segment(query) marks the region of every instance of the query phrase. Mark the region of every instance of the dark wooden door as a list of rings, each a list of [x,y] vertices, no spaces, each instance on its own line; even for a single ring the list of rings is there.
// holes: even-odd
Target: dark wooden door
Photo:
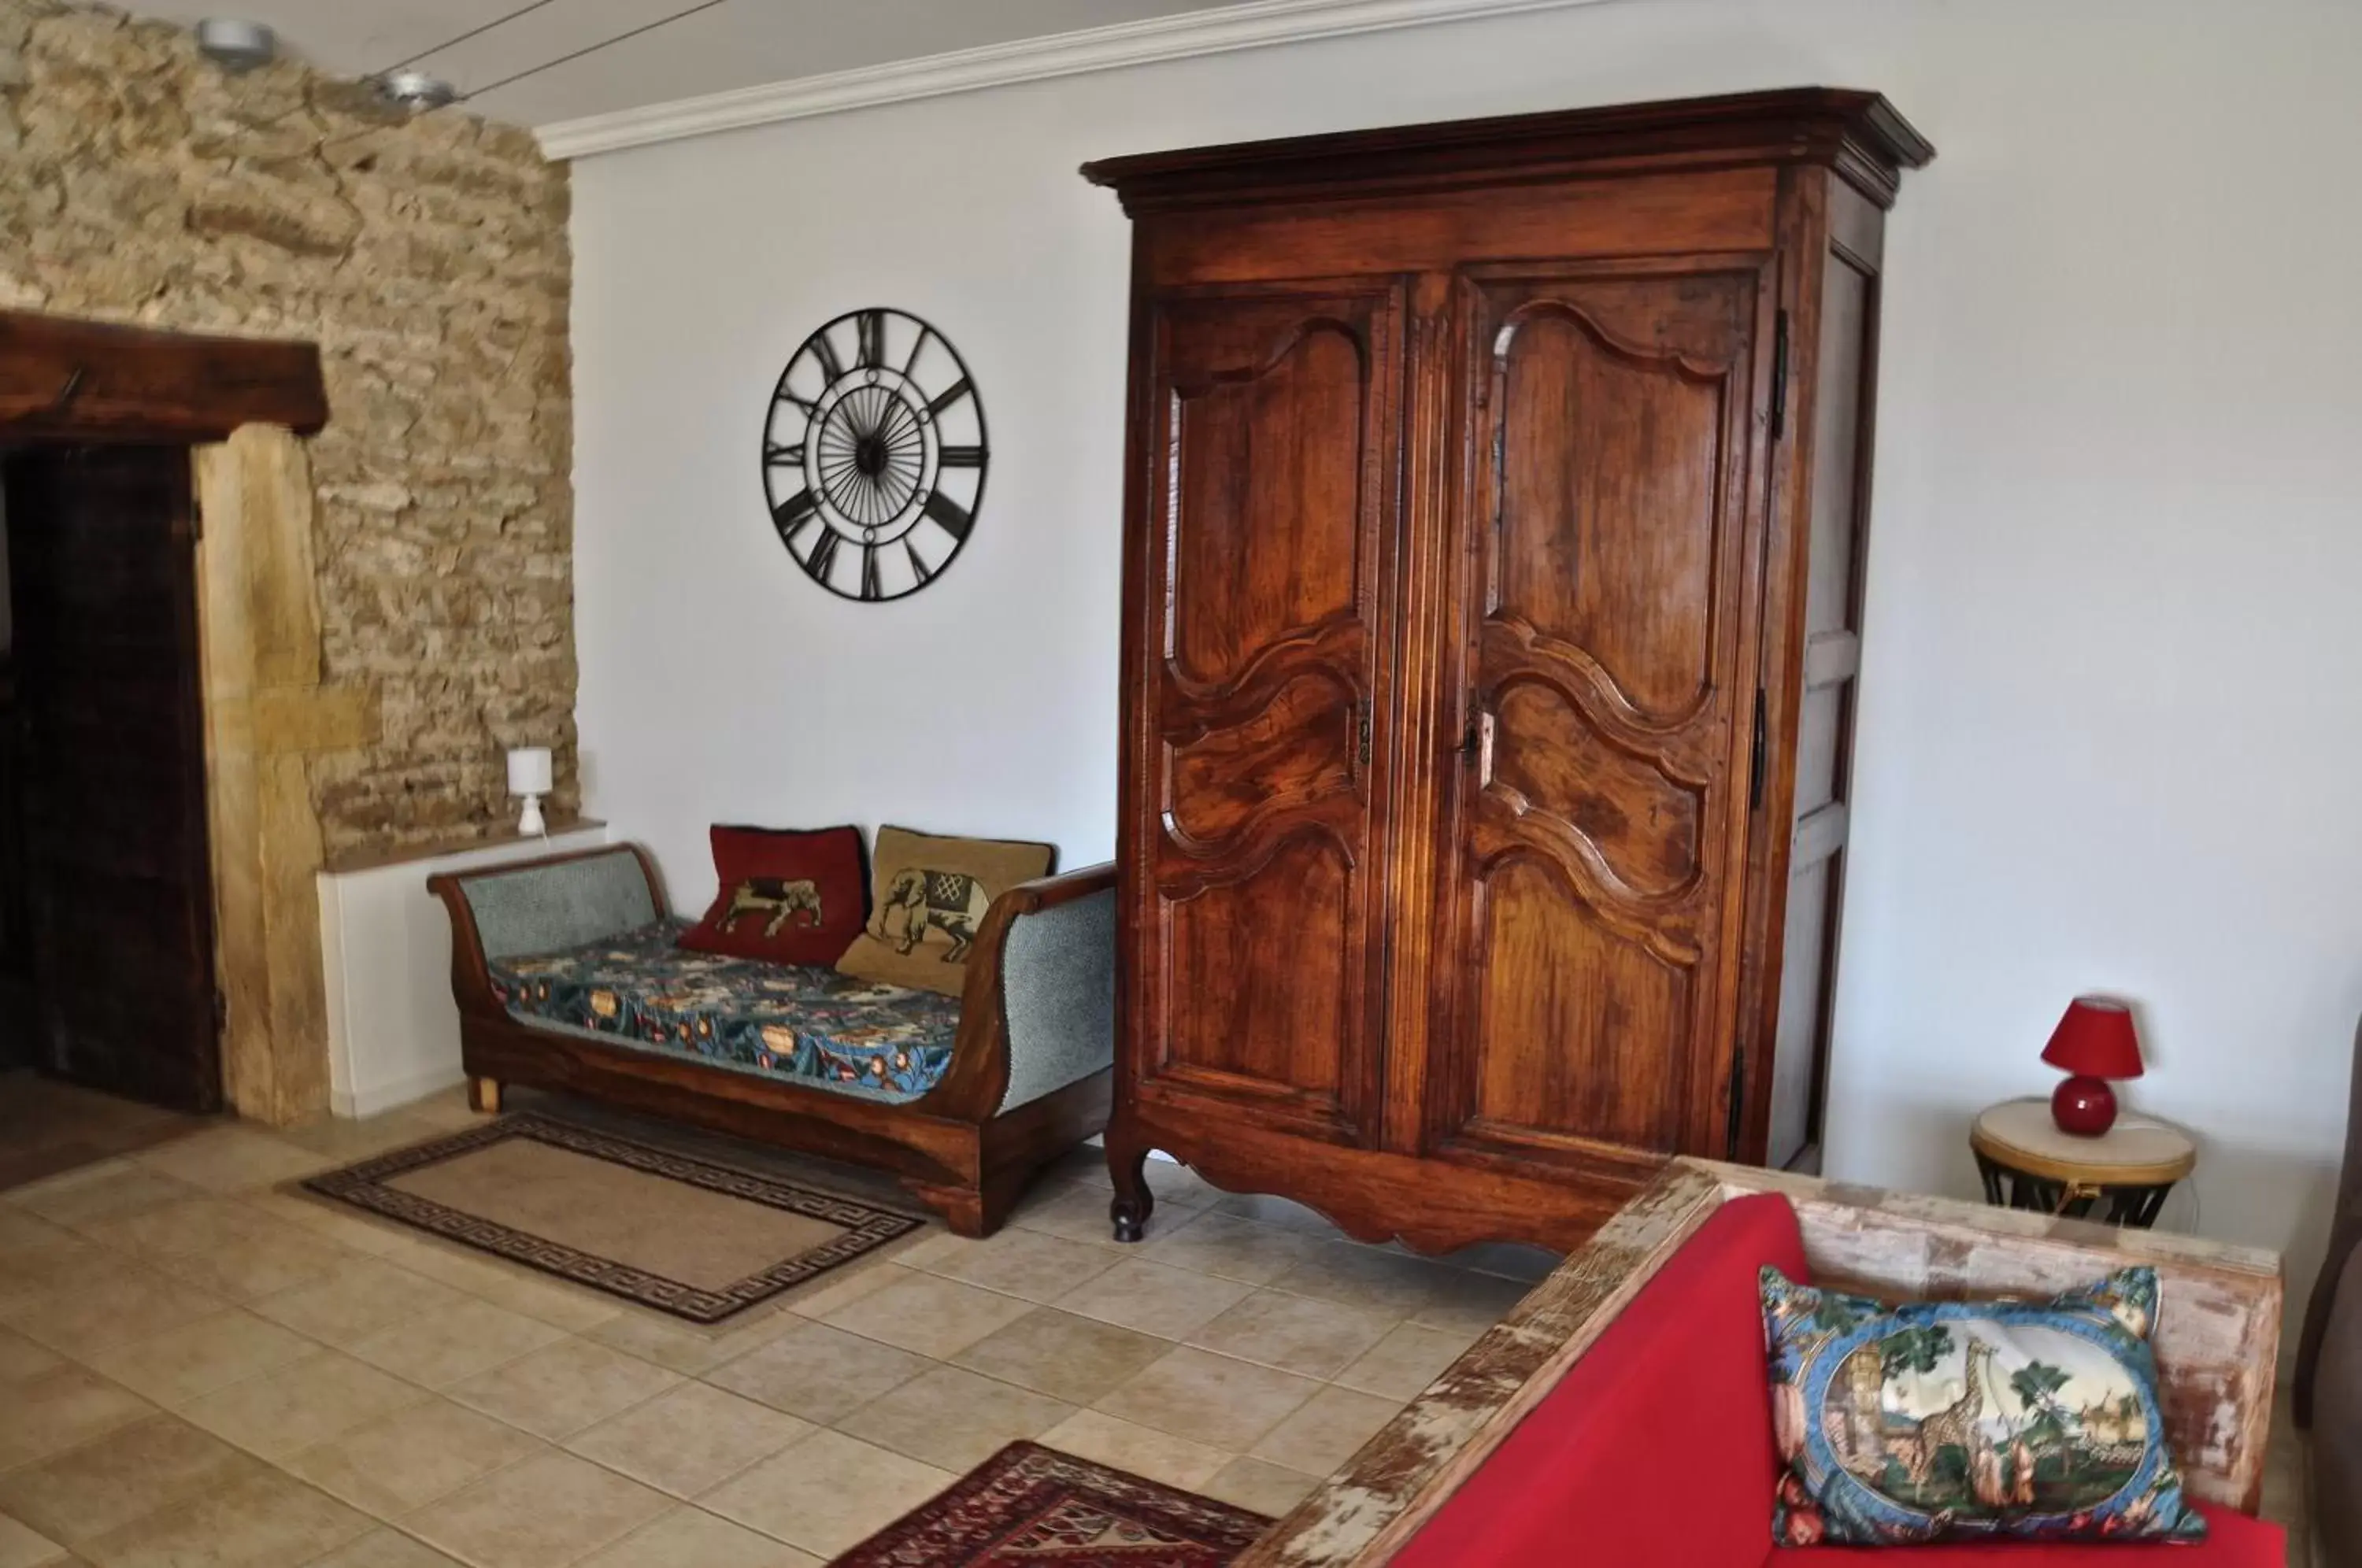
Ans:
[[[214,1110],[222,1103],[215,1020],[189,454],[181,447],[113,447],[28,452],[8,462],[6,512],[15,656],[23,727],[23,861],[43,1066],[74,1082],[180,1110]]]
[[[1664,1153],[1724,1153],[1727,1075],[1737,1028],[1737,946],[1755,686],[1755,580],[1760,566],[1769,266],[1756,258],[1469,271],[1460,284],[1471,358],[1466,401],[1470,475],[1462,508],[1457,658],[1446,660],[1439,729],[1461,741],[1443,795],[1441,902],[1425,1071],[1428,1152],[1544,1164],[1636,1180]]]
[[[1374,1143],[1379,1121],[1380,914],[1385,878],[1379,815],[1391,630],[1386,605],[1397,545],[1401,293],[1390,280],[1168,296],[1149,306],[1144,464],[1147,525],[1135,539],[1128,609],[1134,672],[1126,712],[1130,973],[1127,1089],[1171,1121],[1203,1110],[1344,1144]]]

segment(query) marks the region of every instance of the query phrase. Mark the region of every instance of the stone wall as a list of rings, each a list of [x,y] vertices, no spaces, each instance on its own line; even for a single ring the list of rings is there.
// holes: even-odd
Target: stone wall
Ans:
[[[286,61],[235,77],[204,61],[183,28],[45,0],[0,0],[0,305],[172,328],[313,339],[322,350],[331,420],[309,445],[326,682],[373,687],[381,722],[374,745],[311,758],[311,786],[327,852],[436,841],[512,816],[501,754],[509,745],[548,744],[557,754],[557,811],[576,808],[567,170],[543,160],[530,134],[447,109],[415,116],[383,107],[367,89]]]

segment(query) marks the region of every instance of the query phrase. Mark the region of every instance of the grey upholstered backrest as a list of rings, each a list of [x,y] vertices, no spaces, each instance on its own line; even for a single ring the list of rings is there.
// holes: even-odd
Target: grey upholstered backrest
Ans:
[[[1001,1110],[1015,1108],[1109,1066],[1112,1060],[1115,996],[1115,892],[1110,889],[1019,918],[1009,930],[1004,945],[1003,987],[1011,1057],[1010,1076]]]
[[[630,846],[620,845],[587,856],[540,866],[469,875],[459,881],[489,960],[554,952],[648,924],[659,917],[644,870]]]

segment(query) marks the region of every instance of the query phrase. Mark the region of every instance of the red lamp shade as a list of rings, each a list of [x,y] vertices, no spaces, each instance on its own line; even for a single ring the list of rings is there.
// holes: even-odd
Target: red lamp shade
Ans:
[[[2070,1074],[2104,1079],[2130,1079],[2143,1075],[2142,1056],[2131,1015],[2125,1004],[2104,998],[2084,997],[2072,1000],[2042,1053],[2042,1061]]]

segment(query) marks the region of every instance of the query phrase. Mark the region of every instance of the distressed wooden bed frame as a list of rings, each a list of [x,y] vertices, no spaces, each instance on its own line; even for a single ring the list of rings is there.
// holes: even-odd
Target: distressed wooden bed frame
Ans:
[[[1755,1193],[1782,1193],[1795,1206],[1815,1281],[1894,1300],[2054,1295],[2116,1268],[2142,1263],[2158,1270],[2163,1299],[2154,1340],[2169,1440],[2193,1496],[2253,1513],[2259,1507],[2279,1337],[2283,1280],[2277,1253],[1683,1158],[1673,1162],[1343,1466],[1234,1563],[1233,1568],[1371,1568],[1389,1562],[1544,1397],[1654,1275],[1725,1200]]]

